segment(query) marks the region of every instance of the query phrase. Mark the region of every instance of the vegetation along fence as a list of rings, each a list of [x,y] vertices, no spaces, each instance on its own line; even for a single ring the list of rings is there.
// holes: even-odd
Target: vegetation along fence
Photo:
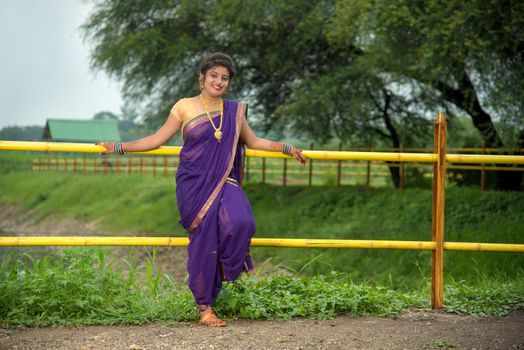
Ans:
[[[357,161],[348,161],[310,160],[308,166],[304,167],[294,161],[288,162],[289,158],[279,159],[255,158],[248,157],[244,169],[244,179],[248,182],[255,182],[286,185],[291,184],[309,185],[318,184],[325,185],[362,184],[368,187],[372,184],[384,184],[391,175],[389,168],[398,168],[399,188],[406,188],[406,178],[413,176],[420,176],[431,179],[433,164],[416,163],[372,161],[361,162]],[[55,152],[55,157],[40,157],[32,160],[30,168],[34,171],[51,171],[100,174],[134,174],[156,176],[171,177],[175,174],[179,161],[178,157],[166,156],[149,156],[145,157],[137,156],[122,158],[84,156],[60,157]],[[472,165],[464,165],[448,164],[446,168],[459,172],[454,174],[455,180],[462,180],[467,172],[478,172],[478,180],[481,191],[486,190],[487,176],[488,171],[524,171],[524,167],[488,166],[484,164]],[[507,153],[524,153],[524,149],[455,148],[451,148],[448,152],[462,152],[488,154]],[[365,151],[370,152],[383,151],[404,153],[408,152],[427,152],[431,149],[419,148],[391,148],[353,147],[347,151]],[[410,175],[409,170],[416,170],[416,174]],[[310,151],[315,145],[310,144]]]
[[[444,242],[444,215],[446,168],[447,162],[462,164],[524,164],[524,156],[508,155],[492,155],[446,154],[446,118],[444,114],[438,114],[434,129],[434,148],[432,153],[364,152],[305,150],[304,155],[311,160],[337,160],[380,161],[408,163],[433,163],[432,231],[432,241],[403,241],[308,239],[254,238],[251,246],[270,247],[336,248],[398,249],[411,250],[432,250],[432,273],[431,302],[433,308],[443,308],[443,282],[444,250],[471,251],[524,252],[524,244],[513,244],[466,242]],[[46,246],[53,245],[60,246],[83,245],[142,246],[185,246],[189,243],[187,237],[78,237],[0,237],[0,246]],[[0,150],[101,153],[105,148],[92,144],[0,141]],[[247,150],[247,156],[251,158],[289,158],[279,153],[254,150]],[[180,147],[166,147],[146,152],[136,152],[136,154],[167,155],[179,154]]]

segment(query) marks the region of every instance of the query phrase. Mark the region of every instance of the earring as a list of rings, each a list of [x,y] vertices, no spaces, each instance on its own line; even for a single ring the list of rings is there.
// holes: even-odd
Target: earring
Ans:
[[[199,86],[200,90],[203,90],[204,88],[204,83],[201,79],[199,82]]]

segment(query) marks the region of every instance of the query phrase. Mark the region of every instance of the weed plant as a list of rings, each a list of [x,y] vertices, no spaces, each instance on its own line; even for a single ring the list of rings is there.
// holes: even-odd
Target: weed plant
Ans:
[[[0,267],[0,322],[35,326],[55,324],[139,324],[152,321],[172,324],[181,321],[194,321],[199,317],[191,294],[186,286],[177,284],[155,265],[156,254],[154,250],[142,264],[135,266],[125,260],[124,268],[117,268],[116,260],[104,248],[82,247],[61,249],[58,254],[36,259],[27,254],[10,254],[2,260]],[[254,319],[287,319],[299,316],[317,319],[331,318],[339,314],[388,316],[410,308],[428,307],[429,288],[425,287],[411,292],[402,292],[369,283],[354,283],[347,274],[333,272],[327,275],[305,276],[245,276],[234,282],[226,283],[216,305],[217,312],[229,318],[240,317]],[[486,284],[481,286],[470,286],[461,281],[445,287],[445,301],[448,311],[486,315],[502,315],[512,310],[524,307],[524,278],[513,282],[486,280]]]

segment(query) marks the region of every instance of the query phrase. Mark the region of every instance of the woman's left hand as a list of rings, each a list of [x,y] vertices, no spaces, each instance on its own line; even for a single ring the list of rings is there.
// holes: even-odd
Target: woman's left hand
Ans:
[[[306,163],[306,159],[301,150],[294,147],[292,147],[291,151],[291,155],[298,161],[303,165],[307,164]]]

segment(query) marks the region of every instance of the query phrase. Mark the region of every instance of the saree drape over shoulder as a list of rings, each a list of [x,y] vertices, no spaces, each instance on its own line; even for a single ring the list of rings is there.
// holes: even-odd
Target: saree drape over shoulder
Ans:
[[[224,100],[222,135],[220,143],[214,136],[214,130],[206,114],[202,115],[189,121],[183,128],[184,144],[180,154],[180,162],[176,176],[177,185],[176,190],[181,224],[189,234],[188,259],[189,286],[198,304],[213,304],[221,289],[223,280],[235,280],[242,271],[252,268],[249,250],[250,241],[255,232],[255,223],[251,207],[241,187],[244,147],[239,137],[241,128],[246,118],[246,105],[232,100]],[[213,122],[218,126],[220,116],[214,115]]]

